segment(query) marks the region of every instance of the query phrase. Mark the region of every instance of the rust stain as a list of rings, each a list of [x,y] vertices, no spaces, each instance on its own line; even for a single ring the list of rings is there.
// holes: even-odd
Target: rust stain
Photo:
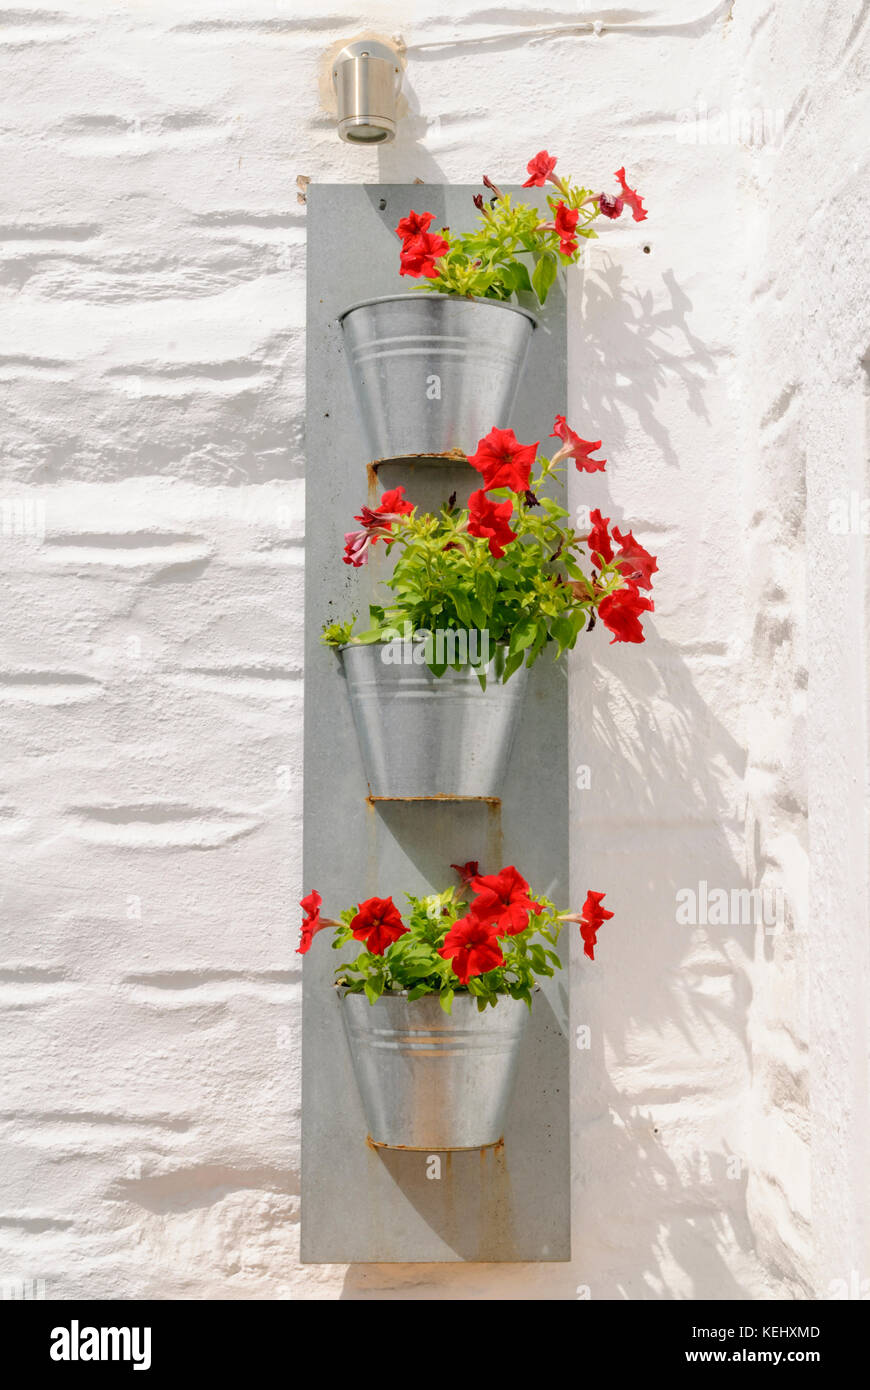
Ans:
[[[501,799],[497,797],[486,797],[466,796],[447,794],[436,794],[431,796],[413,796],[405,797],[369,795],[365,800],[370,804],[382,802],[417,803],[438,803],[465,802],[487,804],[493,810],[500,810],[501,804]]]
[[[378,478],[376,465],[369,463],[366,467],[368,501],[373,504],[377,499]]]
[[[378,840],[379,820],[374,806],[368,796],[365,800],[366,809],[365,820],[367,834],[368,850],[366,864],[366,882],[368,895],[371,896],[375,894],[377,886],[378,864]]]
[[[489,804],[487,823],[488,856],[491,863],[501,863],[503,858],[503,834],[501,818],[501,800]]]
[[[395,1144],[386,1144],[380,1141],[375,1141],[369,1133],[366,1138],[366,1145],[375,1150],[384,1150],[390,1152],[401,1152],[424,1153],[428,1155],[445,1155],[445,1171],[449,1176],[452,1165],[452,1153],[472,1153],[476,1151],[476,1147],[466,1148],[456,1146],[449,1148],[440,1148],[432,1145],[418,1146]],[[504,1147],[504,1139],[502,1138],[492,1144],[481,1148],[480,1153],[482,1157],[501,1151]]]
[[[439,453],[414,453],[398,456],[387,456],[373,461],[367,465],[367,473],[376,477],[379,467],[384,464],[394,464],[422,462],[437,464],[442,462],[449,463],[468,463],[468,455],[460,449],[455,449]]]
[[[480,1247],[481,1258],[487,1258],[486,1252],[495,1247],[499,1249],[499,1258],[508,1260],[517,1257],[513,1191],[507,1164],[503,1138],[488,1150],[481,1150],[481,1200]]]

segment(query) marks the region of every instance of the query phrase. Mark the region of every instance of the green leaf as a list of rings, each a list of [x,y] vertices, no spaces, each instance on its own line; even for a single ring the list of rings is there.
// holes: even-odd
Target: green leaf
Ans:
[[[491,613],[497,592],[497,582],[490,569],[481,569],[475,575],[475,589],[478,600],[486,617]]]
[[[532,286],[542,306],[545,302],[550,289],[556,279],[558,263],[555,254],[551,251],[545,251],[537,260],[531,277]]]
[[[364,983],[364,990],[370,1004],[374,1004],[383,992],[384,984],[383,976],[372,979],[367,979]]]
[[[532,616],[520,620],[515,626],[510,637],[509,652],[511,656],[526,649],[534,641],[537,631],[537,622]]]
[[[519,668],[523,664],[524,658],[524,651],[520,651],[508,657],[504,669],[502,680],[504,684]]]
[[[440,1006],[445,1013],[449,1015],[452,1011],[452,1004],[454,996],[454,989],[448,989],[441,992],[439,996],[439,1000]]]
[[[458,617],[461,623],[467,628],[473,626],[475,622],[471,602],[467,595],[457,589],[452,595],[454,606]]]
[[[517,260],[499,267],[502,280],[505,285],[511,292],[516,293],[523,291],[527,292],[531,291],[532,287],[527,267],[521,261]]]
[[[549,629],[546,619],[539,618],[536,625],[536,633],[534,641],[530,648],[528,654],[527,663],[530,667],[539,654],[549,637]]]
[[[575,624],[571,616],[567,614],[561,614],[553,619],[550,625],[550,631],[552,636],[558,644],[559,656],[573,642],[576,636]]]

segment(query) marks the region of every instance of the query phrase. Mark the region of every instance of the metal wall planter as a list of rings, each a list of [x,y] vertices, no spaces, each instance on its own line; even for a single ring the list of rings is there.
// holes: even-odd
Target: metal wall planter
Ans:
[[[422,895],[446,886],[450,864],[478,860],[484,870],[514,861],[556,901],[565,896],[569,852],[567,683],[562,663],[543,661],[482,693],[472,672],[465,697],[476,704],[457,724],[455,699],[443,694],[419,723],[441,722],[433,741],[457,761],[426,782],[415,769],[394,798],[376,799],[385,784],[365,769],[349,693],[354,663],[373,659],[362,647],[337,656],[319,640],[324,619],[366,613],[375,581],[390,562],[381,547],[361,571],[340,564],[343,536],[365,498],[376,505],[376,489],[401,485],[424,510],[480,482],[464,457],[494,425],[512,425],[520,439],[534,440],[565,403],[565,304],[561,285],[555,285],[535,324],[522,312],[492,303],[450,301],[446,311],[487,320],[482,341],[501,355],[508,328],[535,344],[524,361],[477,369],[467,347],[438,359],[438,324],[431,343],[403,363],[402,352],[389,359],[389,402],[375,407],[368,441],[358,405],[350,304],[379,296],[405,313],[445,314],[437,296],[406,293],[397,277],[396,225],[417,194],[404,185],[311,184],[308,197],[307,419],[306,424],[304,889],[319,887],[330,914],[370,896]],[[337,997],[335,965],[358,954],[357,942],[341,956],[325,948],[304,957],[301,1258],[317,1264],[393,1261],[549,1261],[570,1259],[569,1005],[563,981],[544,980],[531,1012],[508,998],[480,1014],[469,996],[455,995],[452,1025],[436,1001],[392,997],[371,1007],[364,996]],[[465,782],[466,765],[480,740],[489,738],[493,695],[515,700],[527,684],[526,710],[509,754],[504,781]],[[476,1113],[474,1133],[460,1126],[475,1069],[454,1086],[446,1080],[472,1045],[445,1031],[485,1028],[487,1097],[473,1096],[472,1107],[494,1106],[494,1119]],[[438,226],[459,226],[469,217],[475,188],[426,185],[425,204]],[[387,1029],[412,1041],[404,1058],[360,1043],[352,1013],[362,1029]],[[502,1031],[515,1023],[522,1031],[512,1100]],[[400,695],[380,727],[381,750],[396,742],[395,711],[414,702]],[[441,1088],[437,1132],[418,1129],[435,1087]],[[393,1079],[399,1060],[412,1076],[411,1106],[398,1104],[408,1073]],[[383,666],[382,672],[420,677],[420,666]],[[499,396],[484,398],[484,378],[493,372]],[[373,1096],[366,1054],[377,1059]],[[482,732],[467,733],[479,711],[485,718]],[[457,1096],[449,1131],[440,1124]],[[388,1111],[398,1109],[398,1128],[388,1127]],[[406,432],[383,434],[380,420]],[[411,1016],[396,1023],[395,1006]],[[378,377],[372,359],[363,375]],[[448,1049],[450,1058],[425,1056]]]
[[[439,678],[421,660],[424,644],[398,639],[388,643],[344,647],[340,651],[370,797],[419,799],[441,797],[494,799],[499,798],[526,692],[527,672],[523,666],[505,684],[498,680],[490,663],[485,691],[472,667],[450,668]]]
[[[405,995],[383,995],[372,1006],[364,994],[341,993],[341,1011],[371,1141],[383,1147],[435,1151],[481,1148],[498,1143],[503,1136],[529,1011],[523,1002],[504,997],[495,1008],[478,1011],[476,998],[468,994],[456,994],[450,1016],[441,1009],[437,996],[425,996],[410,1003]]]
[[[521,371],[538,321],[525,309],[492,301],[464,299],[417,291],[369,300],[345,310],[340,318],[355,395],[373,459],[473,452],[479,439],[494,426],[508,427]]]

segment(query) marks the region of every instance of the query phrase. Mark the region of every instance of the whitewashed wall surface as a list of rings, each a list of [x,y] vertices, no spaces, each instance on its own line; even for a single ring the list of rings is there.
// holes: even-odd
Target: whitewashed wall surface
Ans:
[[[48,1297],[287,1298],[822,1298],[870,1294],[865,1168],[870,1146],[866,627],[868,531],[866,157],[867,8],[858,1],[641,0],[627,9],[572,3],[374,2],[354,14],[293,0],[18,0],[0,15],[0,229],[2,841],[0,1271],[7,1294],[16,1279],[43,1281]],[[571,281],[568,419],[607,446],[608,473],[584,480],[576,498],[630,524],[660,555],[657,611],[644,647],[610,649],[595,632],[571,668],[573,762],[592,776],[571,807],[578,887],[605,888],[616,915],[594,966],[573,976],[572,1015],[592,1040],[573,1060],[574,1257],[570,1265],[301,1266],[298,1255],[300,957],[294,954],[300,879],[306,210],[296,181],[516,181],[541,147],[595,188],[624,163],[649,204],[648,222],[613,224]],[[405,106],[397,141],[377,151],[340,144],[324,78],[330,52],[365,31],[406,45]],[[763,888],[771,921],[704,922],[702,889]]]

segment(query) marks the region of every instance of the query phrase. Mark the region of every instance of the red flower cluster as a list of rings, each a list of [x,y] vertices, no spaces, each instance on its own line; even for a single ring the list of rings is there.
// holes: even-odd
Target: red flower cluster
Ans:
[[[374,509],[364,506],[355,518],[362,526],[362,530],[345,533],[345,551],[343,557],[343,562],[358,568],[367,563],[369,547],[375,545],[380,536],[388,546],[392,523],[413,511],[415,506],[404,498],[404,487],[400,486],[384,493],[378,508]]]
[[[395,230],[403,243],[400,255],[400,274],[418,278],[424,277],[433,279],[439,275],[434,262],[449,251],[449,244],[443,237],[428,230],[435,214],[427,212],[418,214],[412,210],[407,216],[400,220]]]
[[[631,532],[622,533],[617,526],[612,529],[612,537],[620,547],[614,554],[609,528],[610,518],[604,518],[598,508],[589,513],[592,527],[587,539],[590,555],[599,565],[615,561],[627,584],[601,600],[597,611],[605,625],[614,635],[610,643],[619,642],[643,643],[644,637],[639,615],[646,611],[654,611],[653,601],[641,594],[639,589],[652,589],[652,575],[658,568],[656,559],[634,538]]]
[[[589,201],[597,201],[599,210],[602,214],[612,220],[619,218],[626,204],[631,208],[634,220],[638,222],[645,220],[647,216],[641,196],[626,183],[624,166],[614,174],[621,184],[621,194],[610,196],[604,193]],[[540,151],[527,165],[529,176],[522,187],[542,187],[549,181],[561,190],[566,191],[564,183],[554,171],[558,160],[545,151]],[[543,224],[560,233],[560,250],[563,255],[571,256],[576,252],[577,244],[574,233],[579,215],[578,211],[569,209],[563,201],[557,205],[554,224]]]
[[[475,895],[466,915],[453,924],[438,954],[451,961],[453,969],[462,984],[467,984],[469,978],[490,971],[503,963],[503,954],[497,938],[519,934],[527,928],[530,914],[543,911],[542,905],[531,900],[528,884],[513,865],[503,869],[499,874],[484,876],[469,871],[477,869],[476,862],[461,866],[454,866],[465,884],[469,884]]]
[[[495,875],[480,875],[477,860],[461,865],[452,865],[463,883],[463,893],[470,889],[474,896],[465,915],[452,924],[439,951],[440,957],[449,961],[459,982],[466,986],[472,977],[488,973],[505,963],[500,939],[520,934],[529,926],[530,916],[547,912],[545,905],[531,900],[529,885],[514,866],[508,866]],[[391,897],[373,898],[360,903],[349,924],[353,937],[363,942],[370,954],[381,956],[408,931]],[[578,922],[586,956],[593,960],[598,929],[615,914],[602,907],[604,893],[588,891],[581,913],[563,913],[558,920]],[[340,927],[342,923],[320,916],[321,896],[315,890],[300,901],[305,914],[298,953],[307,954],[315,934],[327,927]]]

